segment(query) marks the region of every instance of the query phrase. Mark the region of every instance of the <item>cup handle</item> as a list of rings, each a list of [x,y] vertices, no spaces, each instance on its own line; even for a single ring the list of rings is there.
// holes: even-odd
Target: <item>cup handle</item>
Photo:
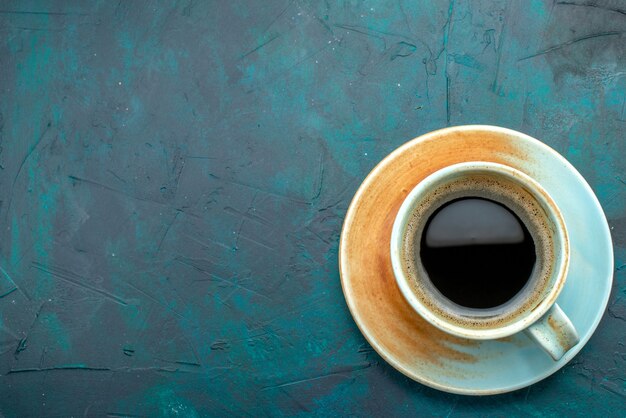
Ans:
[[[570,320],[556,303],[555,303],[546,314],[533,324],[528,327],[525,332],[529,337],[537,343],[556,361],[562,358],[564,354],[579,342],[579,337],[577,332]]]

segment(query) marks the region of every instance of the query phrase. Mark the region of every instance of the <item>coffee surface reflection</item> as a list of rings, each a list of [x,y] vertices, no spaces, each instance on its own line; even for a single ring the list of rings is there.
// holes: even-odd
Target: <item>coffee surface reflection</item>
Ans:
[[[534,242],[527,228],[517,215],[504,205],[489,199],[474,197],[464,197],[444,204],[429,217],[421,236],[420,255],[421,261],[430,281],[441,294],[456,304],[469,308],[486,309],[501,305],[512,299],[531,278],[536,259]]]

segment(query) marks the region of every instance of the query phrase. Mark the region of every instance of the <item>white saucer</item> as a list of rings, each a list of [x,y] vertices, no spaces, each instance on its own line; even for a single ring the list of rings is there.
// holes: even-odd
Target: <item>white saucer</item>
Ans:
[[[606,309],[613,277],[613,250],[608,224],[599,202],[588,184],[573,166],[554,150],[537,140],[515,131],[491,126],[463,126],[436,131],[410,141],[390,154],[370,173],[357,192],[349,208],[343,228],[339,253],[342,285],[349,308],[359,328],[375,350],[394,367],[411,378],[434,388],[454,393],[477,395],[503,393],[526,387],[551,375],[576,356],[591,337]],[[521,170],[535,179],[547,190],[561,210],[570,236],[571,254],[569,273],[564,288],[557,301],[574,325],[580,336],[580,342],[560,360],[555,362],[535,344],[523,334],[496,341],[472,341],[446,336],[425,322],[407,306],[396,286],[388,259],[390,229],[400,204],[406,194],[423,178],[437,169],[458,162],[473,160],[499,162]]]

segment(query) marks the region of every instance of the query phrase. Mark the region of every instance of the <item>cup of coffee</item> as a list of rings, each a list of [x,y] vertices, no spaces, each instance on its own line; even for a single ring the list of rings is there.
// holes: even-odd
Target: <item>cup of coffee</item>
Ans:
[[[396,281],[404,297],[416,312],[433,325],[449,334],[471,339],[499,339],[524,331],[556,361],[580,341],[577,332],[566,315],[555,302],[566,281],[570,252],[567,230],[560,210],[547,192],[527,174],[502,164],[478,161],[455,164],[436,171],[419,183],[406,197],[395,219],[391,239],[391,260]]]

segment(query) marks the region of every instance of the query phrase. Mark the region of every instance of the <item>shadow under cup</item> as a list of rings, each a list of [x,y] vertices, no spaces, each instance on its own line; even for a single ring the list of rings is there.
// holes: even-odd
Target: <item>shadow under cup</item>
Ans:
[[[405,297],[420,314],[439,328],[460,336],[482,339],[504,337],[520,331],[536,320],[552,306],[565,280],[569,255],[569,247],[564,223],[559,210],[546,192],[530,177],[512,168],[498,164],[477,162],[447,167],[432,174],[421,182],[407,197],[398,214],[392,237],[392,259],[395,271],[402,270],[398,282]],[[480,198],[499,203],[513,212],[525,226],[534,243],[536,261],[524,286],[508,301],[493,307],[477,309],[459,305],[442,294],[430,278],[420,257],[424,231],[431,216],[448,203],[464,198]]]

